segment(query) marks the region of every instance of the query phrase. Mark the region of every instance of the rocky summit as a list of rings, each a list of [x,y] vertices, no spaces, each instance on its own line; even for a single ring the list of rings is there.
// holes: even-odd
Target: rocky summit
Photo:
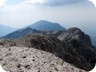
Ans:
[[[70,28],[59,35],[60,36],[56,37],[62,41],[69,41],[73,39],[78,40],[82,42],[83,42],[83,44],[90,46],[88,47],[93,47],[92,42],[91,44],[91,40],[89,36],[89,35],[86,34],[78,28],[74,27],[76,28]]]
[[[49,21],[43,20],[39,20],[41,21],[38,21],[27,27],[29,27],[33,29],[42,31],[46,31],[59,30],[67,30],[59,24],[58,23],[54,23]]]
[[[71,65],[68,63],[64,61],[58,57],[57,57],[53,54],[51,54],[51,53],[36,49],[32,48],[20,47],[6,47],[8,48],[3,47],[1,48],[0,49],[0,62],[4,70],[8,71],[9,72],[88,72],[81,69],[77,68],[72,65]]]
[[[45,51],[52,53],[58,57],[69,63],[73,64],[75,66],[84,70],[89,71],[93,69],[95,65],[96,61],[96,49],[92,46],[91,42],[90,37],[80,30],[81,29],[75,28],[71,28],[71,29],[66,30],[68,31],[64,31],[64,34],[59,35],[57,38],[53,36],[53,37],[42,35],[33,35],[31,34],[21,38],[16,39],[15,41],[17,44],[18,45],[22,45],[28,47],[30,47],[31,49],[31,47]],[[62,36],[63,38],[61,41],[60,37],[61,35],[64,35]]]

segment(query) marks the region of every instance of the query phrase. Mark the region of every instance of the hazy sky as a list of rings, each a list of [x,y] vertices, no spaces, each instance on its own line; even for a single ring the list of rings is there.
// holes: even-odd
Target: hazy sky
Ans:
[[[29,25],[39,20],[46,20],[59,23],[63,26],[68,28],[69,27],[78,26],[76,27],[81,27],[81,28],[85,27],[89,29],[96,28],[96,9],[95,7],[90,1],[86,0],[0,0],[0,24],[1,24],[13,27],[20,28],[24,26]]]

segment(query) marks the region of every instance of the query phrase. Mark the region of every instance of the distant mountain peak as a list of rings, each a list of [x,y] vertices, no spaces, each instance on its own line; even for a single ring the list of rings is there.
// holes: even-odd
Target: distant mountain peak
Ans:
[[[39,22],[44,23],[42,22],[46,23],[44,22],[49,23],[53,23],[46,20],[40,20],[34,23],[41,23]]]
[[[49,23],[49,24],[53,23],[54,24],[56,22],[53,22],[45,20],[40,20],[36,22],[33,24],[38,23]]]
[[[65,30],[65,28],[60,25],[61,24],[50,22],[51,21],[41,20],[39,21],[38,21],[28,27],[32,27],[30,28],[38,30],[42,31],[46,31],[59,30]]]
[[[61,31],[64,31],[65,29],[65,28],[61,26],[61,25],[57,23],[53,23],[45,20],[41,20],[39,21],[38,21],[31,25],[18,30],[5,36],[1,37],[2,38],[8,38],[13,39],[17,38],[22,37],[29,34],[38,34],[36,33],[42,34],[46,32],[48,32],[45,34],[49,33],[49,35],[51,30],[53,35],[54,31],[56,32]],[[56,33],[56,34],[57,34],[58,33]]]

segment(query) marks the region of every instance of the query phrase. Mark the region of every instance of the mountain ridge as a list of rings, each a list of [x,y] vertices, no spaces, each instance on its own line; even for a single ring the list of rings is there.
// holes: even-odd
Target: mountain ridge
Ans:
[[[9,38],[9,39],[15,39],[15,38],[18,38],[27,35],[27,34],[31,34],[31,33],[39,33],[40,34],[46,33],[47,34],[49,32],[50,33],[50,31],[55,31],[58,30],[59,31],[60,30],[60,31],[64,31],[65,29],[64,27],[60,26],[58,23],[53,23],[48,21],[41,20],[37,22],[24,28],[20,29],[16,31],[8,34],[8,35],[6,35],[0,38]],[[36,25],[34,26],[34,25]],[[37,29],[37,28],[39,28]],[[46,32],[47,32],[47,33]]]
[[[72,64],[79,68],[89,71],[93,69],[95,65],[96,61],[96,52],[95,52],[96,50],[92,44],[91,41],[90,37],[87,35],[82,31],[78,28],[69,28],[68,30],[64,31],[63,30],[59,36],[56,36],[52,35],[54,36],[47,35],[47,37],[44,33],[44,35],[41,35],[37,34],[39,35],[30,34],[25,36],[21,38],[15,39],[15,41],[17,44],[17,46],[20,45],[31,48],[31,47],[45,51],[52,53],[58,57],[62,59],[67,62]],[[61,38],[60,40],[60,36],[64,37],[63,39]],[[57,32],[59,31],[55,32],[55,33],[59,33]]]
[[[1,37],[1,39],[4,38],[13,39],[18,38],[24,36],[28,34],[35,33],[40,33],[40,31],[33,29],[29,27],[26,28],[22,29],[20,29],[18,30],[9,34],[5,36]]]

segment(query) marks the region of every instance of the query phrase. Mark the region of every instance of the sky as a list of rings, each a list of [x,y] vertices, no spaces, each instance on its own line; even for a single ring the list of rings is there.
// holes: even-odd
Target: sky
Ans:
[[[47,20],[52,22],[56,22],[60,24],[66,28],[73,27],[78,27],[82,28],[82,29],[86,27],[86,28],[90,30],[90,29],[94,28],[93,31],[96,27],[96,10],[95,6],[91,1],[87,0],[0,0],[0,24],[1,24],[12,27],[17,28],[21,28],[28,25],[32,24],[37,21],[42,20]]]

